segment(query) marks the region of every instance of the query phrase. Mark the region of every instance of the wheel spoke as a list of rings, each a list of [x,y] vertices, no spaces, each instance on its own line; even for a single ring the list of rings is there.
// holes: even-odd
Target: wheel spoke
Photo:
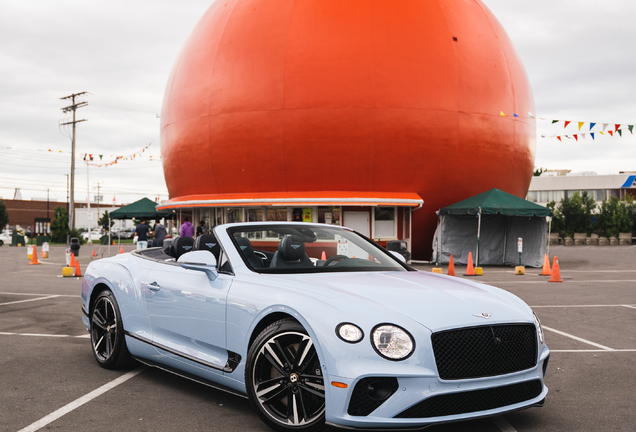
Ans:
[[[301,409],[302,409],[302,419],[306,421],[308,418],[309,417],[306,410],[304,400],[302,396],[302,391],[301,391],[299,392],[298,393],[298,397]]]
[[[297,354],[294,360],[295,364],[300,367],[303,363],[307,355],[313,347],[313,343],[309,337],[305,337],[299,345]]]
[[[293,424],[298,425],[299,423],[297,400],[296,394],[292,393],[292,405],[293,421],[292,419]]]
[[[94,348],[97,352],[97,350],[101,344],[104,338],[104,335],[102,335],[98,341],[94,346]]]
[[[278,385],[280,386],[276,387],[277,391],[270,395],[266,398],[265,399],[259,398],[262,402],[263,404],[267,404],[271,401],[277,398],[283,393],[284,393],[289,389],[283,385]]]
[[[316,396],[323,398],[325,397],[324,387],[323,385],[322,391],[320,391],[311,387],[306,384],[300,384],[299,387],[303,390]]]
[[[292,365],[293,363],[289,360],[285,351],[280,344],[279,340],[275,338],[274,342],[274,346],[276,347],[280,354],[283,358],[285,362],[288,367]]]
[[[271,349],[267,344],[262,352],[262,356],[282,375],[285,375],[284,367],[281,361]]]
[[[315,349],[312,343],[312,348],[313,348],[306,357],[306,359],[302,365],[299,365],[299,373],[302,374],[309,365],[313,363],[314,358],[316,357],[316,353]]]
[[[93,314],[93,322],[99,323],[100,327],[105,328],[107,324],[107,322],[104,318],[101,313],[98,309],[95,309],[94,313]]]

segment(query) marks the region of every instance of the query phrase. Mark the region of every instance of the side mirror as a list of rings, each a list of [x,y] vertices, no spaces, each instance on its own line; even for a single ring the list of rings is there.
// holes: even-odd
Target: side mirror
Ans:
[[[403,263],[407,264],[406,263],[406,260],[404,256],[399,253],[395,251],[389,251],[393,256]]]
[[[193,251],[181,255],[177,261],[177,264],[183,268],[191,270],[201,271],[206,273],[210,281],[213,281],[219,276],[216,268],[217,264],[215,256],[211,253],[207,251]]]

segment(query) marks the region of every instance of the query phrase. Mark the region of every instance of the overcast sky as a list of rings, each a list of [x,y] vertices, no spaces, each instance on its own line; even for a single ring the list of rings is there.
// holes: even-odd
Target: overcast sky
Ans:
[[[212,0],[112,0],[108,1],[34,0],[0,0],[0,197],[13,198],[13,188],[20,187],[24,199],[44,198],[49,187],[51,199],[66,201],[66,176],[70,171],[70,154],[46,151],[70,151],[69,131],[58,123],[70,120],[59,109],[69,103],[58,98],[87,90],[89,106],[77,110],[77,118],[89,120],[77,125],[77,153],[104,154],[104,162],[112,161],[109,155],[130,155],[152,143],[145,155],[159,156],[159,115],[165,84],[177,52]],[[635,124],[636,120],[634,93],[636,86],[636,58],[634,54],[636,2],[621,0],[483,0],[508,31],[527,69],[534,90],[537,117],[585,122]],[[628,133],[621,138],[597,135],[593,142],[589,136],[585,141],[542,139],[540,135],[575,134],[578,126],[572,125],[563,133],[563,125],[538,120],[538,133],[536,166],[608,173],[636,169],[636,139]],[[90,196],[96,194],[99,182],[106,203],[129,203],[144,196],[168,198],[160,162],[145,157],[106,168],[89,167]],[[76,171],[76,201],[85,201],[87,194],[87,169],[80,157]]]

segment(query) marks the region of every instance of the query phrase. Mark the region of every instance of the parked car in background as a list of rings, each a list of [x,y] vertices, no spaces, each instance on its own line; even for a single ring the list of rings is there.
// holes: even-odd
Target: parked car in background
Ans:
[[[104,233],[103,229],[99,228],[100,229],[95,229],[90,232],[85,232],[81,234],[82,238],[86,241],[90,238],[91,241],[99,241]]]
[[[3,244],[11,245],[12,239],[12,234],[10,230],[3,230],[0,234],[0,246],[5,245]]]

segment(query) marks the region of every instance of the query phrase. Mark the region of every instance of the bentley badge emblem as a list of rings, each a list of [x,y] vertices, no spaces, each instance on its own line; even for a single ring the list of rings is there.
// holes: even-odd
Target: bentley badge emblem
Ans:
[[[485,319],[489,319],[492,315],[491,313],[483,313],[479,314],[473,314],[473,316],[480,317]]]

